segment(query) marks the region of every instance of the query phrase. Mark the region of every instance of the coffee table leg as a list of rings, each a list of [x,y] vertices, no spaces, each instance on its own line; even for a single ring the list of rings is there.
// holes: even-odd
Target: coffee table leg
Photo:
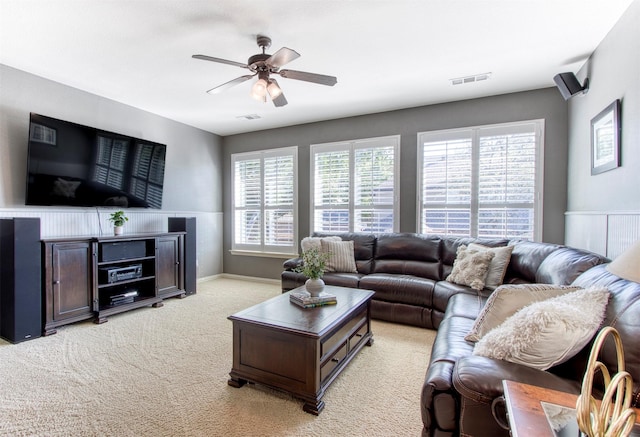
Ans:
[[[306,412],[318,416],[322,410],[323,410],[325,405],[324,401],[320,400],[319,400],[314,403],[312,402],[306,402],[303,406],[303,410]]]
[[[233,378],[233,377],[228,380],[228,385],[229,385],[236,388],[240,388],[247,383],[247,380],[238,378]]]

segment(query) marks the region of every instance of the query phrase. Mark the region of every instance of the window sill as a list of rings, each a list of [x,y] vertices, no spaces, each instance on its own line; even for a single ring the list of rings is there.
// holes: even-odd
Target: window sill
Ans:
[[[295,253],[288,253],[290,254],[285,253],[267,252],[254,251],[240,250],[231,250],[229,251],[232,255],[243,256],[261,257],[274,258],[278,258],[287,259],[299,257],[299,254]]]

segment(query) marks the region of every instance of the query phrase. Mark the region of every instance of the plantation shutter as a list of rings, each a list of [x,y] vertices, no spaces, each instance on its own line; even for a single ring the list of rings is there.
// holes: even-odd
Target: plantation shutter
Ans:
[[[394,232],[397,228],[397,184],[399,137],[388,137],[312,146],[312,166],[313,170],[312,191],[313,203],[312,230],[320,232]]]
[[[542,121],[535,121],[447,131],[420,133],[418,137],[420,164],[419,170],[420,204],[420,232],[459,236],[466,236],[490,238],[517,238],[535,240],[538,233],[538,190],[541,171],[540,155],[542,136]]]
[[[233,249],[264,252],[285,253],[294,253],[297,245],[296,229],[297,225],[295,206],[297,199],[297,151],[294,147],[252,153],[232,155],[233,181]]]

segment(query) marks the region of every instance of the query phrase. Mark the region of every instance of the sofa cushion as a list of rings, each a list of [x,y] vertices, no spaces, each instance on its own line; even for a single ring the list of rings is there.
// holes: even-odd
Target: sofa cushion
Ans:
[[[536,274],[541,264],[547,256],[562,246],[548,243],[542,243],[527,241],[512,241],[509,244],[514,246],[506,276],[505,283],[513,283],[512,278],[517,278],[514,282],[521,282],[536,283]]]
[[[544,300],[578,290],[581,287],[569,286],[560,286],[545,284],[507,284],[499,287],[494,291],[488,299],[486,304],[476,319],[473,327],[465,337],[466,341],[477,342],[489,331],[503,323],[506,319],[514,314],[519,310],[532,303]]]
[[[354,241],[336,241],[321,239],[322,252],[329,254],[326,264],[326,272],[358,273],[357,271],[354,254]]]
[[[400,233],[396,234],[379,234],[377,241],[373,273],[388,273],[417,276],[436,280],[440,279],[440,250],[441,238],[436,236],[410,233]]]
[[[512,362],[544,370],[567,360],[580,351],[593,337],[603,321],[609,296],[608,290],[602,286],[576,291],[529,305],[522,309],[485,335],[476,345],[473,354]]]
[[[570,284],[582,273],[594,266],[609,261],[605,257],[588,251],[567,247],[563,247],[549,254],[540,265],[536,274],[536,282],[542,283],[559,284]]]
[[[399,303],[415,305],[432,308],[432,299],[435,280],[408,275],[403,275],[380,273],[367,275],[362,277],[359,284],[359,288],[376,291],[373,299]]]
[[[457,255],[451,274],[446,279],[447,281],[462,285],[466,285],[476,290],[483,290],[485,281],[490,263],[495,256],[494,252],[486,251],[469,250],[464,244],[458,248]]]
[[[502,284],[511,256],[514,246],[494,247],[490,247],[475,243],[471,243],[467,247],[472,250],[485,251],[490,251],[494,253],[495,257],[491,260],[485,281],[485,287],[491,290],[493,290]]]

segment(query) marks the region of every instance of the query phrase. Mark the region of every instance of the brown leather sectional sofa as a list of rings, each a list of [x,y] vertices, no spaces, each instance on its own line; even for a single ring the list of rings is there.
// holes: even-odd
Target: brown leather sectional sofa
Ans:
[[[324,279],[327,284],[375,290],[372,305],[372,317],[380,319],[438,330],[421,393],[421,408],[423,424],[422,436],[507,436],[510,432],[499,425],[498,420],[506,423],[505,413],[501,407],[502,380],[507,379],[577,393],[579,389],[591,346],[587,345],[582,352],[559,366],[543,371],[513,363],[472,355],[474,345],[464,339],[492,291],[487,289],[478,292],[468,287],[447,282],[459,245],[475,242],[488,246],[514,246],[504,283],[539,283],[588,286],[607,286],[611,294],[605,324],[613,326],[620,332],[625,348],[626,369],[633,377],[636,406],[640,406],[640,346],[640,284],[621,279],[605,270],[608,259],[593,253],[560,245],[536,242],[445,237],[405,233],[379,234],[344,233],[340,235],[343,240],[353,240],[358,273],[326,273]],[[306,278],[293,270],[302,260],[293,259],[285,262],[281,278],[283,292],[303,284]],[[605,348],[601,359],[611,368],[615,367],[615,350]]]

